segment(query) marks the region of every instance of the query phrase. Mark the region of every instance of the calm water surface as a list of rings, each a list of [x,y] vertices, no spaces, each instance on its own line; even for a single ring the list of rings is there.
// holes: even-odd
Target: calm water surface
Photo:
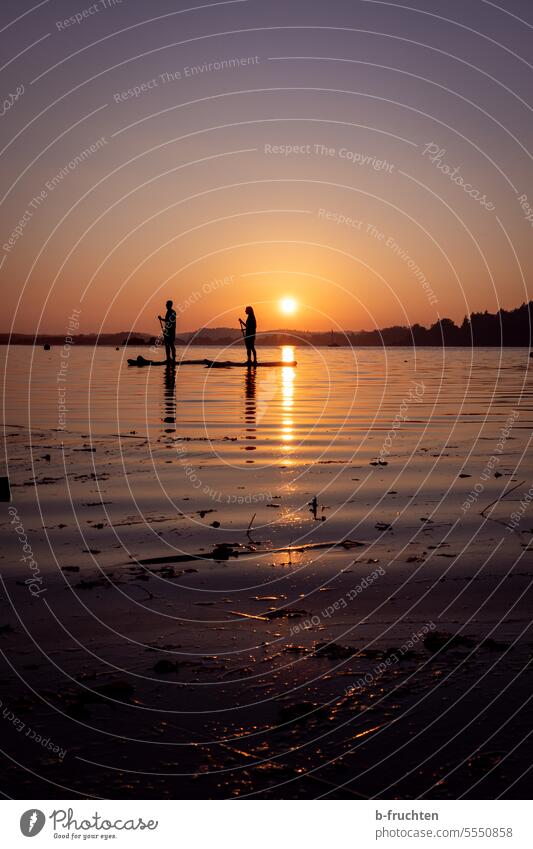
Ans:
[[[310,446],[329,446],[332,436],[353,445],[354,435],[389,426],[414,382],[418,381],[416,431],[429,427],[437,440],[450,431],[454,424],[480,424],[505,418],[511,406],[519,403],[531,414],[532,384],[527,349],[447,349],[391,349],[261,348],[263,360],[297,358],[297,367],[257,370],[210,370],[197,366],[181,367],[175,377],[164,368],[128,368],[125,360],[147,350],[79,347],[68,348],[68,359],[62,356],[63,348],[57,347],[48,352],[23,346],[1,347],[6,396],[4,422],[44,429],[58,427],[58,389],[65,388],[68,409],[66,423],[68,432],[105,434],[134,429],[153,438],[166,430],[160,426],[169,413],[181,435],[236,435],[244,425],[253,425],[259,445],[286,450],[295,463]],[[195,347],[178,355],[216,359],[238,358],[235,350]],[[64,363],[64,380],[56,381]]]
[[[268,528],[272,540],[308,539],[310,532],[332,538],[372,531],[377,522],[398,522],[409,516],[409,534],[420,519],[432,515],[453,524],[459,517],[467,531],[470,515],[460,516],[460,506],[477,485],[486,504],[512,482],[532,478],[529,446],[533,417],[529,352],[524,349],[418,349],[261,349],[262,359],[298,360],[297,366],[257,369],[208,369],[201,366],[136,368],[127,367],[126,356],[135,357],[142,349],[71,347],[63,358],[63,349],[3,348],[6,391],[4,418],[9,435],[6,464],[19,497],[29,498],[30,483],[64,472],[69,492],[40,487],[41,499],[56,516],[72,501],[86,504],[88,484],[92,495],[112,504],[105,518],[112,524],[139,514],[153,531],[153,519],[196,514],[191,535],[215,521],[222,523],[218,535],[244,529],[255,511],[255,525]],[[228,351],[211,347],[180,352],[187,357],[228,359]],[[57,451],[44,463],[36,436]],[[309,516],[309,501],[317,496],[317,516]],[[58,403],[62,400],[66,408],[62,431]]]

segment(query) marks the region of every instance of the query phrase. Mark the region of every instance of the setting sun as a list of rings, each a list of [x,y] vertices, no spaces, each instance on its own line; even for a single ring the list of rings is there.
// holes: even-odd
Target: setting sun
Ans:
[[[294,314],[297,308],[297,303],[295,299],[291,297],[286,297],[281,299],[279,305],[281,312],[287,315]]]

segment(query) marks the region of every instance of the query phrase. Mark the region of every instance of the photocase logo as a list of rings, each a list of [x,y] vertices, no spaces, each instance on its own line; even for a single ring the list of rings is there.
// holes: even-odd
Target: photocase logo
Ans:
[[[46,819],[45,815],[41,810],[35,809],[30,809],[23,813],[20,819],[20,828],[23,835],[27,837],[32,837],[37,835],[41,831],[45,824]]]

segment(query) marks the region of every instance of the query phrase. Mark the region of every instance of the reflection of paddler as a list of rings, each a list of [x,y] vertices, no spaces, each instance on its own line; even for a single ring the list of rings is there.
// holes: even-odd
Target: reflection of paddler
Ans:
[[[167,363],[164,372],[164,398],[163,421],[166,425],[171,425],[163,430],[166,433],[175,433],[176,409],[175,389],[176,375],[175,369],[172,363]]]
[[[257,364],[257,356],[255,346],[255,340],[257,324],[253,308],[250,306],[246,306],[245,313],[247,314],[247,318],[245,322],[239,318],[239,320],[247,352],[247,363],[251,365],[253,357],[253,363]]]
[[[255,368],[251,367],[246,369],[245,376],[245,404],[244,415],[246,427],[245,430],[246,433],[245,440],[253,443],[256,439],[256,378],[257,372]],[[247,444],[244,448],[245,451],[252,451],[256,450],[255,444]],[[246,463],[253,463],[253,460],[247,460]]]
[[[255,425],[256,421],[256,373],[255,369],[247,369],[245,376],[245,421]]]

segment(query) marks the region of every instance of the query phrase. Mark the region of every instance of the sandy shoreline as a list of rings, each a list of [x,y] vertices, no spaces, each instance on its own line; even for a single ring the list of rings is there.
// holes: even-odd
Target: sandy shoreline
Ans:
[[[9,781],[15,796],[141,796],[388,797],[522,796],[524,792],[526,713],[532,561],[522,534],[501,534],[502,528],[472,510],[466,524],[455,528],[444,508],[429,520],[428,508],[402,507],[400,494],[389,495],[382,504],[383,523],[363,523],[357,530],[357,545],[300,549],[282,537],[287,531],[260,525],[268,511],[288,510],[297,528],[291,534],[309,545],[352,538],[349,504],[325,522],[314,522],[307,508],[291,503],[280,487],[269,504],[211,504],[202,496],[186,495],[181,514],[148,511],[144,516],[114,512],[116,461],[112,459],[116,437],[93,439],[89,447],[72,438],[60,449],[53,433],[32,433],[31,448],[38,472],[35,486],[24,453],[29,434],[10,430],[13,502],[3,527],[8,544],[2,556],[5,594],[2,601],[0,641],[6,665],[0,689]],[[21,526],[39,566],[37,575],[24,563],[16,564]],[[125,444],[141,475],[146,443],[141,438]],[[46,504],[46,545],[32,493]],[[174,564],[168,546],[197,557]],[[167,563],[138,565],[142,557],[168,559]],[[248,536],[246,519],[252,511],[258,515]],[[66,483],[73,513],[65,518]],[[372,469],[386,484],[389,468]],[[16,763],[34,764],[33,774]]]

